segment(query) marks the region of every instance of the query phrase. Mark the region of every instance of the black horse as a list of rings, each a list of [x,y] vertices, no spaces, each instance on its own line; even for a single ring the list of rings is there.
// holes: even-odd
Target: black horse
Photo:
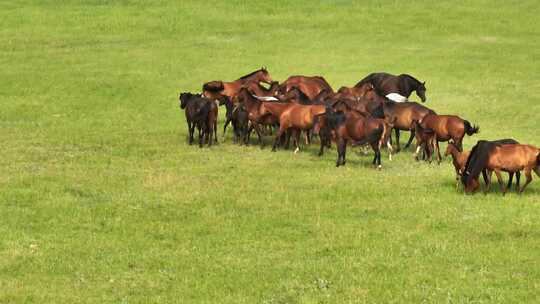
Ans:
[[[519,144],[519,142],[513,139],[503,139],[499,140],[491,141],[482,140],[478,141],[476,145],[472,148],[461,177],[462,184],[466,187],[479,177],[481,172],[485,183],[488,184],[489,179],[488,174],[485,169],[490,151],[498,145],[507,144]],[[519,189],[520,176],[520,172],[516,172],[516,188]],[[513,177],[513,173],[509,173],[508,189],[512,188],[511,187]]]
[[[203,136],[208,142],[209,147],[212,143],[212,135],[217,134],[216,130],[218,109],[215,102],[198,94],[193,94],[188,92],[180,93],[179,99],[180,101],[180,108],[185,110],[186,120],[188,125],[189,137],[189,144],[193,144],[193,135],[195,127],[197,127],[199,135],[199,146],[202,147],[203,143]],[[216,144],[218,138],[214,138]]]
[[[414,90],[423,103],[426,101],[425,91],[426,92],[425,82],[421,82],[412,76],[407,74],[402,74],[397,76],[383,72],[376,73],[371,73],[355,85],[357,88],[362,86],[366,83],[371,83],[379,95],[386,96],[392,93],[396,93],[406,98],[408,98]]]

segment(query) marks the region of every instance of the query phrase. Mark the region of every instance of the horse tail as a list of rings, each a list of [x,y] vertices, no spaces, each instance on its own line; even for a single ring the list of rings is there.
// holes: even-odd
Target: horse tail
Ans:
[[[224,85],[222,81],[212,81],[203,84],[203,91],[218,92],[224,90]]]
[[[470,136],[474,134],[479,132],[479,126],[472,126],[469,121],[465,120],[464,121],[464,125],[466,134]]]
[[[379,127],[370,133],[363,139],[354,143],[353,145],[357,146],[358,145],[363,145],[367,143],[370,143],[378,141],[381,137],[383,133],[384,129],[384,127],[380,125]]]

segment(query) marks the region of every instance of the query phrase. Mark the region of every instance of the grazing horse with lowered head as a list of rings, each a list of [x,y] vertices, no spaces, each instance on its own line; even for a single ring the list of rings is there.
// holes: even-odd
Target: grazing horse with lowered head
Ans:
[[[217,81],[213,81],[203,84],[203,95],[208,98],[213,99],[221,100],[223,96],[227,96],[234,102],[236,102],[236,97],[240,91],[242,87],[250,85],[252,83],[256,83],[263,82],[272,85],[272,79],[266,68],[264,66],[260,69],[243,76],[236,80],[231,82]]]
[[[503,195],[508,191],[504,184],[501,174],[501,171],[512,173],[516,173],[523,170],[526,177],[526,181],[522,187],[518,189],[518,193],[522,193],[526,187],[532,180],[532,170],[540,177],[540,149],[532,145],[516,144],[497,144],[490,147],[489,152],[484,154],[484,159],[480,159],[476,164],[483,164],[486,170],[495,172],[499,184]],[[470,193],[474,192],[479,186],[478,178],[474,179],[471,173],[466,179],[465,192]],[[488,174],[487,189],[489,189],[490,179]],[[473,170],[477,171],[479,169],[472,167]]]
[[[421,82],[409,74],[400,74],[398,76],[383,72],[376,73],[371,73],[355,85],[356,88],[367,83],[371,83],[379,95],[388,97],[392,97],[393,100],[399,102],[407,101],[413,91],[416,91],[417,96],[424,102],[426,101],[425,91],[426,92],[425,82]],[[396,95],[389,95],[391,94],[398,94]]]
[[[203,143],[203,136],[210,147],[212,144],[212,136],[214,135],[215,144],[217,141],[217,124],[218,108],[214,101],[206,98],[198,94],[193,94],[188,92],[180,93],[179,99],[180,101],[180,108],[185,110],[186,120],[188,125],[189,139],[189,144],[193,144],[193,135],[195,127],[198,129],[199,137],[199,146],[202,147]]]
[[[419,122],[423,128],[428,128],[434,130],[436,135],[435,142],[437,151],[438,161],[440,163],[442,159],[439,146],[439,142],[443,142],[452,139],[461,152],[462,150],[462,141],[465,134],[470,136],[479,132],[479,127],[471,125],[470,122],[454,115],[447,115],[427,114]]]
[[[498,145],[520,144],[519,142],[513,139],[502,139],[493,141],[479,140],[477,143],[471,150],[468,158],[467,158],[465,166],[461,174],[461,181],[464,186],[471,185],[475,190],[478,185],[474,185],[478,180],[480,173],[482,173],[486,187],[483,191],[487,191],[487,185],[490,184],[491,176],[491,171],[486,169],[489,153]],[[509,172],[508,188],[512,187],[511,186],[514,173],[513,172]],[[519,189],[520,173],[519,170],[516,174],[516,189]]]
[[[290,76],[288,79],[281,83],[279,92],[284,95],[285,94],[294,87],[296,87],[301,91],[311,100],[313,100],[324,90],[330,93],[333,93],[333,89],[325,79],[321,76]]]

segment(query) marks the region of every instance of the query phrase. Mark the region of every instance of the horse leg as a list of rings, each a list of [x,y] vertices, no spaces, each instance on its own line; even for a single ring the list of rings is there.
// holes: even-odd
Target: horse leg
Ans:
[[[283,130],[280,126],[280,128],[277,132],[274,142],[272,150],[272,152],[275,152],[279,142],[282,134],[288,130]]]
[[[193,136],[194,132],[195,124],[191,122],[188,121],[188,125],[189,131],[188,130],[189,136],[188,134],[189,140],[189,145],[192,145],[194,140]]]
[[[486,194],[490,191],[491,181],[492,171],[490,170],[485,169],[483,170],[482,171],[482,175],[485,183],[484,194]]]
[[[411,131],[410,136],[407,143],[404,148],[405,149],[406,149],[411,145],[412,141],[415,136],[415,131],[416,130],[412,129],[411,128],[410,133]]]
[[[512,182],[514,174],[514,172],[509,172],[509,179],[507,185],[507,189],[511,191],[512,186]]]
[[[302,131],[298,129],[296,129],[294,134],[295,138],[294,139],[295,147],[296,147],[294,152],[295,154],[300,150],[299,148],[300,136]],[[306,132],[306,139],[308,135]]]
[[[519,192],[520,194],[524,191],[525,187],[532,181],[531,169],[533,168],[527,167],[526,167],[524,171],[525,177],[526,175],[526,180],[523,186],[520,188]],[[535,170],[535,171],[537,174],[539,173]]]
[[[217,131],[217,118],[216,121],[213,122],[213,131],[214,143],[217,144],[218,142],[217,136],[218,138]]]
[[[254,123],[253,126],[257,134],[259,143],[262,149],[264,147],[264,143],[262,139],[262,131],[259,124]]]
[[[346,142],[342,139],[338,139],[337,144],[337,152],[338,156],[336,164],[336,167],[338,167],[342,164],[344,165],[344,157],[345,159],[344,151],[346,147]],[[341,159],[343,159],[343,164],[341,161]]]
[[[199,147],[202,148],[203,144],[203,138],[204,132],[201,133],[201,126],[198,126],[198,130],[199,142]]]
[[[517,171],[516,174],[516,191],[520,190],[519,189],[520,179],[521,174],[520,171]],[[538,172],[538,171],[534,171],[536,172],[539,177],[540,175]]]
[[[306,146],[310,145],[311,140],[310,136],[311,138],[311,134],[310,130],[306,130],[304,133],[305,137],[305,142]]]
[[[400,137],[400,130],[396,128],[393,130],[395,130],[396,138],[396,144],[397,146],[396,153],[399,153],[401,151],[399,139]]]
[[[501,173],[499,169],[495,169],[494,171],[496,175],[499,185],[503,194],[504,196],[505,194],[507,189],[506,188],[503,181]],[[491,174],[490,175],[491,177]]]
[[[436,146],[438,157],[438,164],[440,164],[442,160],[442,157],[440,151],[439,142],[440,141],[436,140]]]

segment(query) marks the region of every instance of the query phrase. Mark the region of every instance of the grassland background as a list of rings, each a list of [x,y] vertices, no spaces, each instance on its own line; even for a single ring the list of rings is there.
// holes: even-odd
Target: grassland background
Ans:
[[[407,72],[427,81],[428,106],[440,113],[455,113],[482,126],[480,135],[464,139],[467,148],[480,138],[491,139],[509,137],[539,145],[540,63],[539,8],[538,1],[293,1],[93,1],[2,1],[0,5],[0,303],[278,303],[524,303],[540,302],[540,182],[534,180],[523,196],[492,194],[468,196],[454,190],[454,175],[448,159],[440,166],[414,162],[408,150],[391,162],[384,159],[382,172],[369,168],[371,157],[349,152],[347,166],[335,169],[335,149],[319,159],[314,145],[298,155],[233,145],[230,138],[216,147],[201,150],[186,144],[186,126],[176,98],[180,91],[199,91],[203,82],[216,79],[233,80],[265,64],[276,81],[293,74],[324,75],[334,87],[351,85],[372,71]]]

